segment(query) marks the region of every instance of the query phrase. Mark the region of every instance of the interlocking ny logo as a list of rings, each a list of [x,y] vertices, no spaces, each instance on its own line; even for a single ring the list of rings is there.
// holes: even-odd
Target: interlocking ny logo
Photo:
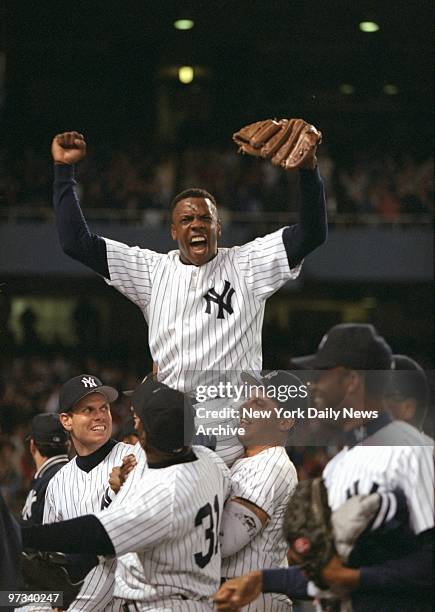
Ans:
[[[89,388],[96,387],[98,386],[94,378],[90,377],[83,377],[81,380],[81,381],[85,387]]]
[[[231,285],[226,279],[224,282],[224,288],[223,293],[219,294],[215,291],[214,287],[209,290],[206,295],[203,296],[207,303],[205,313],[211,314],[211,302],[218,304],[218,311],[217,318],[222,319],[224,318],[224,310],[229,314],[233,314],[233,309],[231,305],[232,296],[236,291],[232,288],[230,289]]]

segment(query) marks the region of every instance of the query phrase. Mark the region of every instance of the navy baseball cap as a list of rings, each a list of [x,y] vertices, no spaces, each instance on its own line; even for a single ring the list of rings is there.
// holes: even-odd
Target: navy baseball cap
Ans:
[[[350,324],[340,324],[333,327],[323,337],[315,354],[302,357],[292,358],[291,363],[297,367],[305,370],[330,369],[341,366],[357,370],[390,370],[393,362],[392,350],[383,337],[379,336],[373,325],[349,323]]]
[[[104,385],[96,376],[86,374],[82,374],[67,381],[62,387],[60,391],[58,413],[70,412],[81,399],[86,396],[93,393],[101,393],[106,399],[109,404],[116,400],[118,396],[118,391],[112,387]]]
[[[131,397],[132,406],[136,414],[140,419],[147,437],[147,443],[154,448],[169,453],[176,453],[191,445],[194,431],[194,414],[190,398],[181,392],[173,389],[155,380],[154,376],[149,376],[140,384]]]
[[[265,391],[266,397],[275,400],[279,405],[293,409],[297,407],[304,408],[306,401],[307,394],[300,388],[306,386],[298,377],[291,373],[283,370],[276,370],[269,372],[263,376],[256,373],[242,372],[241,377],[243,381],[253,387],[261,385]]]
[[[393,355],[393,369],[390,375],[389,381],[386,392],[387,395],[398,395],[404,398],[412,398],[418,401],[422,405],[428,404],[430,393],[429,386],[426,374],[423,368],[413,359],[405,355]]]
[[[63,427],[57,414],[53,414],[39,414],[34,417],[31,422],[31,433],[29,437],[33,439],[37,443],[54,446],[64,444],[68,439],[68,432]]]

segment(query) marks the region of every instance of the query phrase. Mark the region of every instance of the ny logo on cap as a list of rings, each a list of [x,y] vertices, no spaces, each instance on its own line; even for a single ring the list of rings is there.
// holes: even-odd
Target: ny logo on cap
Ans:
[[[85,387],[89,388],[96,387],[98,386],[94,378],[90,377],[83,377],[81,380],[81,381]]]

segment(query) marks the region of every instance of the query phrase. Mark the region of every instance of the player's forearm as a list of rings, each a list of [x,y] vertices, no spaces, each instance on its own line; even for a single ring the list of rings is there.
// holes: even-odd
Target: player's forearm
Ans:
[[[295,267],[306,256],[316,248],[325,242],[327,238],[327,225],[326,200],[323,182],[317,167],[315,170],[299,169],[301,198],[300,222],[285,229],[283,233],[283,240],[291,268]]]
[[[65,253],[109,279],[110,276],[107,263],[106,244],[102,238],[90,232],[80,207],[79,201],[75,189],[74,166],[65,164],[54,164],[53,202],[55,211],[57,228],[62,249]]]
[[[267,593],[272,592],[285,594],[292,598],[299,599],[311,599],[307,593],[308,580],[302,573],[298,567],[290,567],[288,568],[265,570],[262,571],[262,592]]]
[[[113,545],[105,529],[98,519],[91,514],[81,517],[48,525],[23,527],[22,525],[21,531],[23,547],[37,550],[70,553],[79,553],[101,555],[113,555],[115,552]]]

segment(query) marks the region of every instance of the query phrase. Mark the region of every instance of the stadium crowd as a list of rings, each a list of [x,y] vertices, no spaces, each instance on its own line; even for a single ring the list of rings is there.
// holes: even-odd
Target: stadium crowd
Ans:
[[[265,211],[276,212],[288,210],[288,203],[295,201],[297,182],[295,173],[284,173],[270,164],[265,164],[258,160],[234,155],[234,148],[188,148],[182,151],[157,155],[131,143],[113,152],[102,147],[92,147],[78,172],[79,189],[86,209],[109,209],[139,213],[143,211],[166,211],[168,203],[174,194],[189,185],[198,185],[215,194],[222,207],[232,212],[255,215]],[[368,214],[377,216],[380,221],[393,222],[406,214],[417,221],[423,214],[432,212],[433,192],[432,158],[418,159],[407,156],[361,153],[358,158],[338,160],[324,146],[320,154],[320,161],[328,195],[329,218],[332,223],[338,214],[358,221]],[[52,178],[49,168],[49,160],[27,147],[19,160],[4,164],[5,169],[0,177],[0,207],[5,214],[9,208],[35,205],[46,206],[50,203]]]

